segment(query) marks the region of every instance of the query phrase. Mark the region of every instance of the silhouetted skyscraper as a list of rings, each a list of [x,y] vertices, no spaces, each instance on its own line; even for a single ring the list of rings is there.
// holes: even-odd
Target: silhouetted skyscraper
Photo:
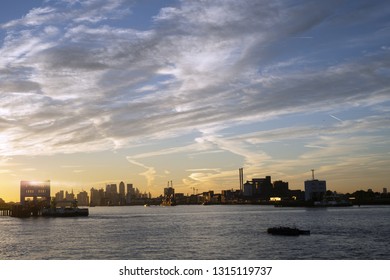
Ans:
[[[240,191],[242,194],[244,190],[243,175],[243,168],[239,168],[239,181]]]
[[[117,191],[117,185],[115,184],[110,184],[106,185],[106,195],[105,197],[108,203],[108,205],[118,205],[119,203],[119,195]]]
[[[125,185],[123,181],[121,181],[119,185],[119,194],[124,197],[125,195]]]
[[[126,204],[131,204],[132,202],[135,198],[135,190],[133,186],[133,184],[127,184],[126,202]]]
[[[85,191],[83,191],[77,194],[77,198],[78,206],[89,206],[89,197],[87,192]]]

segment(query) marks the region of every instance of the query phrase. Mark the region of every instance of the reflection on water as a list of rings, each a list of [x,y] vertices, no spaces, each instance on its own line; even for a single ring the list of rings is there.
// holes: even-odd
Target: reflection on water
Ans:
[[[23,219],[0,217],[0,259],[390,259],[388,247],[390,228],[389,216],[390,207],[383,206],[316,209],[296,208],[275,208],[271,206],[239,205],[224,206],[220,205],[209,206],[143,207],[90,207],[90,217],[62,218],[48,218],[40,217]],[[267,228],[280,225],[312,230],[310,236],[273,236],[266,233]]]

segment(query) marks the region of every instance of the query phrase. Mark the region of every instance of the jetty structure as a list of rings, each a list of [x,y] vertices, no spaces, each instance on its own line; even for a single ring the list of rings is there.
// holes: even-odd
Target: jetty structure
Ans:
[[[3,209],[0,209],[1,215],[22,218],[34,216],[64,217],[77,216],[88,216],[89,212],[88,208],[81,209],[77,207],[77,200],[70,202],[68,206],[57,207],[55,200],[51,198],[50,193],[51,193],[50,186],[50,180],[46,180],[44,181],[21,181],[20,186],[20,203]],[[26,198],[30,198],[27,201]]]
[[[0,208],[0,216],[11,216],[11,207],[7,205],[1,205]]]

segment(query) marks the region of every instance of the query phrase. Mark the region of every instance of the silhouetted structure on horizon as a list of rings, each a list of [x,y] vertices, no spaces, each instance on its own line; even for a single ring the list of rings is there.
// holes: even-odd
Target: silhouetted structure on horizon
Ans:
[[[271,181],[271,176],[267,176],[263,178],[254,178],[250,181],[246,182],[243,187],[244,191],[243,192],[243,198],[249,200],[268,200],[272,197],[282,197],[286,198],[291,196],[288,186],[288,182],[284,182],[280,180],[273,183]]]
[[[20,204],[25,206],[26,202],[26,198],[32,198],[32,203],[36,206],[38,203],[49,206],[51,198],[50,193],[50,180],[45,180],[47,181],[21,181],[20,184]]]

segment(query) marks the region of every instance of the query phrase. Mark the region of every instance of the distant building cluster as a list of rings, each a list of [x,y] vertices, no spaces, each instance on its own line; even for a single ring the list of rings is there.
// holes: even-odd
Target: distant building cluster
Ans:
[[[107,184],[105,188],[99,188],[101,189],[93,188],[90,189],[90,195],[85,191],[80,192],[76,195],[72,192],[65,191],[61,190],[55,194],[55,199],[57,206],[65,205],[67,202],[77,200],[77,204],[80,206],[119,206],[139,204],[143,204],[147,199],[151,199],[151,193],[141,193],[139,189],[134,187],[133,184],[127,184],[126,186],[123,181],[119,183],[119,189],[117,184],[113,183]]]
[[[289,190],[289,186],[288,182],[279,181],[271,182],[271,176],[267,176],[264,178],[254,178],[250,181],[247,181],[243,186],[243,197],[246,199],[254,199],[269,200],[273,197],[290,197],[293,193]],[[298,194],[301,195],[301,190]]]
[[[117,184],[107,184],[105,191],[103,188],[99,189],[91,188],[90,193],[90,206],[120,206],[127,205],[144,204],[146,200],[151,199],[151,194],[146,192],[142,193],[130,183],[131,184],[125,184],[123,181],[119,183],[119,192],[118,189]]]
[[[73,190],[70,192],[61,190],[55,194],[54,200],[57,207],[65,207],[70,204],[68,203],[77,200],[79,206],[89,206],[89,197],[87,192],[85,191],[80,192],[75,196],[73,192]]]

